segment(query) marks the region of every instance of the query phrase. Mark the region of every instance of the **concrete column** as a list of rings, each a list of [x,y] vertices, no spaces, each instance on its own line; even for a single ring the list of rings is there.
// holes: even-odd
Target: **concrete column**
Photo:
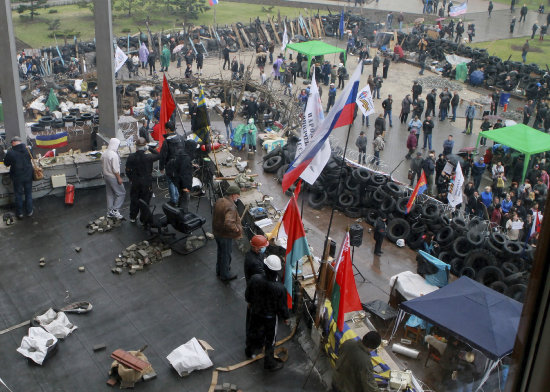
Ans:
[[[20,88],[18,64],[16,57],[15,37],[13,27],[11,13],[11,0],[5,0],[0,2],[0,54],[0,87],[3,105],[4,119],[6,134],[6,140],[8,141],[15,136],[20,136],[25,141],[26,139],[21,92]]]
[[[98,88],[99,114],[100,121],[99,126],[99,132],[106,137],[118,137],[118,125],[117,104],[116,100],[114,72],[114,59],[112,23],[111,0],[94,0],[94,9],[96,48],[97,78]]]

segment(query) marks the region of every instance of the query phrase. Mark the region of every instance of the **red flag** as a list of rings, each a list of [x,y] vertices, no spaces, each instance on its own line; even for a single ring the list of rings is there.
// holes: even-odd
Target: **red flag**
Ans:
[[[349,232],[347,232],[340,253],[338,261],[336,265],[336,276],[335,283],[333,287],[331,303],[333,308],[333,315],[337,322],[337,327],[339,331],[343,332],[345,314],[349,312],[363,310],[357,290],[353,273],[350,249],[350,241]]]
[[[418,194],[422,194],[427,188],[427,180],[424,171],[423,169],[420,177],[421,178],[419,178],[415,188],[412,193],[408,202],[406,206],[406,213],[407,215],[410,211],[415,201]]]
[[[299,179],[299,180],[295,188],[294,192],[294,196],[297,201],[301,189],[302,179]]]
[[[176,105],[172,97],[167,80],[165,74],[163,77],[163,83],[161,103],[159,125],[160,123],[160,133],[158,150],[160,151],[164,140],[165,128],[165,123],[168,122],[172,114],[176,107]]]

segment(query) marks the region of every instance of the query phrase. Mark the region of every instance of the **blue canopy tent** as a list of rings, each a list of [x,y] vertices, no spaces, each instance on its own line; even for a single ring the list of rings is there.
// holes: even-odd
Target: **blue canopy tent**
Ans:
[[[438,327],[483,353],[487,358],[493,361],[481,383],[483,384],[500,359],[506,356],[512,352],[517,332],[522,309],[522,304],[475,281],[463,276],[457,280],[433,292],[400,304],[400,312],[392,336],[393,337],[400,321],[404,318],[405,312],[415,315]]]

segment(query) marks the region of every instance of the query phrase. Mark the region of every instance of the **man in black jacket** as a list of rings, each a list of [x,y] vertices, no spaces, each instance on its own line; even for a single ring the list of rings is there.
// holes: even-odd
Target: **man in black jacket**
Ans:
[[[451,122],[455,122],[456,120],[456,114],[457,108],[460,102],[460,98],[458,92],[455,91],[451,100],[452,117]]]
[[[389,115],[389,126],[392,127],[392,106],[393,102],[392,95],[390,94],[387,99],[385,99],[382,103],[382,107],[384,110],[384,121],[387,115],[388,117]]]
[[[187,212],[189,200],[190,192],[192,188],[192,161],[198,144],[192,140],[186,140],[183,136],[176,134],[172,123],[167,123],[166,127],[169,133],[164,135],[166,140],[161,147],[159,168],[162,174],[166,169],[166,174],[169,180],[169,188],[170,198],[173,205],[177,206]]]
[[[229,56],[230,50],[228,45],[226,45],[222,52],[223,54],[224,62],[223,67],[223,69],[224,71],[227,63],[228,69],[230,69],[230,54]]]
[[[416,116],[420,119],[424,110],[425,102],[425,101],[420,95],[416,101],[413,101],[413,112],[412,117]]]
[[[251,96],[249,102],[248,100],[247,109],[247,121],[251,118],[253,118],[256,123],[258,110],[258,105],[255,100],[255,96]]]
[[[387,76],[390,64],[390,61],[389,57],[385,57],[383,63],[383,78],[386,79],[387,79]]]
[[[427,105],[426,110],[426,114],[425,112],[426,117],[431,116],[431,115],[436,116],[435,108],[437,95],[436,97],[436,89],[432,89],[432,90],[428,95],[427,93],[426,103]]]
[[[426,179],[427,184],[427,193],[432,196],[432,188],[434,183],[435,161],[434,163],[435,158],[434,154],[430,152],[430,153],[427,158],[423,161],[422,167],[424,171]]]
[[[33,215],[32,187],[33,171],[30,152],[22,141],[20,137],[17,136],[12,138],[11,143],[12,148],[7,152],[4,161],[5,166],[10,168],[10,177],[13,184],[15,198],[16,218],[23,219],[23,209],[29,217]],[[23,205],[23,194],[25,197],[25,202]]]
[[[521,8],[520,11],[520,18],[518,22],[522,22],[523,20],[525,23],[527,12],[528,14],[528,8],[525,3]]]
[[[434,124],[431,118],[431,116],[427,116],[423,123],[423,149],[425,150],[428,144],[429,150],[433,149],[432,148],[432,134],[434,126]]]
[[[231,139],[231,134],[233,130],[232,123],[233,118],[234,120],[234,112],[231,107],[227,104],[226,104],[223,112],[222,115],[226,129],[227,142],[230,143]]]
[[[417,82],[419,81],[414,81],[413,84],[412,89],[413,99],[412,97],[413,102],[417,101],[422,92],[422,86]]]
[[[383,241],[386,236],[386,227],[387,229],[386,221],[387,219],[385,215],[381,215],[383,216],[378,217],[375,223],[374,228],[374,235],[375,243],[374,254],[378,256],[382,255],[382,251],[381,248]]]
[[[147,145],[146,138],[139,137],[136,144],[137,151],[129,155],[126,164],[126,173],[131,182],[130,197],[130,222],[135,223],[139,210],[139,200],[143,199],[148,205],[152,196],[152,175],[153,163],[161,158],[159,154],[153,147],[148,150],[152,153],[146,155]]]
[[[490,115],[497,115],[497,112],[500,99],[500,90],[497,89],[494,93],[491,94],[491,102]]]
[[[444,121],[447,118],[449,106],[452,98],[452,96],[447,87],[446,87],[443,92],[439,95],[440,99],[440,121]]]
[[[377,70],[380,64],[380,59],[377,53],[373,59],[372,63],[373,69],[373,77],[376,77],[377,75]]]
[[[271,371],[275,371],[283,368],[283,363],[275,358],[274,353],[274,344],[276,336],[277,321],[277,317],[282,318],[287,325],[289,322],[289,314],[288,310],[286,289],[279,280],[278,272],[282,269],[281,262],[278,256],[270,255],[265,260],[265,275],[257,274],[252,276],[247,286],[245,293],[245,298],[250,309],[250,324],[245,351],[246,357],[252,357],[265,346],[264,369]]]

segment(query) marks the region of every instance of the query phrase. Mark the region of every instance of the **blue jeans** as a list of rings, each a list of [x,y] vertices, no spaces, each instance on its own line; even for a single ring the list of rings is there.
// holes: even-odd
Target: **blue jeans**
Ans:
[[[387,114],[389,117],[389,124],[391,128],[392,126],[392,110],[384,110],[384,119],[386,119]]]
[[[524,64],[526,61],[526,57],[527,53],[522,53],[522,56],[521,54],[523,61]]]
[[[169,188],[169,192],[170,200],[174,205],[177,205],[179,198],[179,193],[176,185],[167,177],[168,184]]]
[[[423,142],[424,140],[423,146],[424,150],[426,147],[428,141],[428,143],[429,150],[432,150],[432,134],[428,134],[424,133],[424,135]]]
[[[454,121],[456,120],[456,116],[457,106],[452,106],[452,120]]]
[[[402,26],[403,22],[401,20],[399,23],[399,32],[403,31],[402,30]]]
[[[227,123],[229,124],[225,124],[226,130],[226,132],[228,143],[230,143],[231,137],[231,135],[233,131],[232,122]]]
[[[378,166],[380,162],[379,154],[380,156],[380,152],[376,150],[374,152],[374,156],[371,160],[370,162],[371,164],[375,162]]]
[[[15,203],[16,211],[16,216],[20,216],[23,215],[23,206],[27,215],[33,211],[32,194],[32,177],[28,180],[18,180],[12,179],[14,188]],[[25,197],[25,203],[23,203],[23,194]]]
[[[380,87],[375,87],[373,95],[373,99],[374,98],[376,94],[376,97],[378,99],[380,99]]]
[[[231,238],[216,238],[217,248],[217,252],[216,275],[223,279],[227,279],[231,276],[230,268],[232,257],[231,257],[233,241]]]
[[[445,107],[440,109],[440,118],[442,121],[446,119],[447,117],[448,111],[447,107]]]
[[[362,125],[365,125],[365,121],[366,123],[367,128],[369,125],[369,116],[362,115]]]

